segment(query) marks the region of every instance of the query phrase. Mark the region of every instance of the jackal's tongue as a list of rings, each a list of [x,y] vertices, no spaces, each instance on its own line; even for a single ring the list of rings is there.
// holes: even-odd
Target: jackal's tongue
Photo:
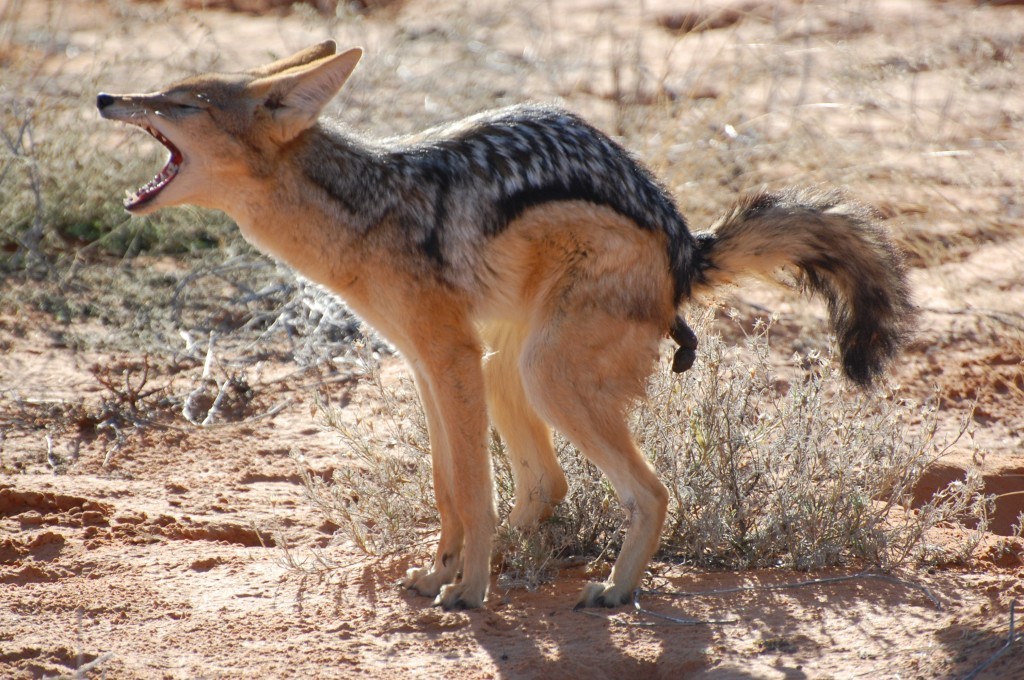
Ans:
[[[144,129],[165,146],[170,151],[170,156],[161,171],[148,183],[134,192],[128,192],[124,201],[124,206],[129,211],[142,205],[151,200],[171,182],[178,173],[183,157],[181,153],[173,143],[158,131],[147,126]]]

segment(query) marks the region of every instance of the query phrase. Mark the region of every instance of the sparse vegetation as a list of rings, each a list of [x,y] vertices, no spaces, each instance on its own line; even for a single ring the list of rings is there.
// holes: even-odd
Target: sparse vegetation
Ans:
[[[1024,410],[1024,327],[1019,308],[1024,202],[1022,188],[1021,10],[989,3],[699,3],[663,11],[658,3],[223,0],[212,13],[212,2],[10,0],[0,3],[0,511],[1,675],[111,674],[312,673],[342,663],[414,676],[428,666],[448,675],[501,675],[510,667],[545,677],[588,650],[595,667],[615,678],[677,666],[766,675],[798,654],[805,673],[962,677],[1004,643],[1009,600],[1021,597],[1022,499],[1017,462],[997,494],[997,516],[1013,525],[976,547],[992,505],[977,473],[913,489],[923,470],[955,440],[952,462],[992,474],[985,450],[1017,456]],[[366,334],[333,297],[254,252],[220,213],[185,208],[127,220],[119,197],[154,174],[164,152],[143,134],[98,121],[92,106],[100,89],[151,88],[191,71],[242,69],[327,37],[367,47],[367,57],[330,112],[371,137],[403,134],[494,107],[530,100],[563,103],[619,138],[662,178],[697,231],[742,191],[784,185],[839,185],[879,209],[908,255],[926,324],[889,385],[865,397],[845,387],[832,368],[818,308],[782,303],[771,291],[743,288],[736,321],[691,311],[702,335],[698,366],[680,378],[660,369],[634,415],[634,431],[673,496],[653,581],[686,590],[691,566],[700,589],[791,577],[757,567],[965,565],[955,570],[905,570],[937,593],[943,613],[873,583],[822,603],[774,592],[729,600],[742,622],[715,639],[651,627],[621,628],[636,614],[617,612],[605,619],[568,613],[580,579],[600,577],[624,530],[624,516],[606,480],[561,439],[558,452],[573,488],[539,532],[498,534],[499,588],[545,586],[556,598],[517,592],[480,616],[436,613],[417,597],[390,590],[407,557],[430,555],[438,531],[423,418],[410,381],[395,377],[384,346]],[[312,549],[322,579],[285,579],[255,542],[225,543],[234,525],[272,525],[276,516],[289,565],[299,567]],[[501,443],[492,439],[499,512],[506,516],[514,491]],[[1017,645],[990,672],[1012,672]],[[161,640],[176,640],[173,658],[163,655]]]
[[[635,419],[642,446],[671,488],[673,502],[662,554],[702,565],[815,567],[855,558],[889,566],[925,556],[925,528],[965,514],[984,514],[975,478],[967,479],[938,504],[896,521],[890,511],[904,506],[922,467],[935,455],[934,405],[914,405],[896,393],[870,399],[848,395],[825,359],[808,350],[809,373],[792,382],[778,379],[767,351],[768,326],[757,326],[738,355],[713,336],[704,342],[702,368],[676,380],[660,372]],[[191,271],[168,278],[174,293],[160,305],[170,317],[145,320],[166,351],[181,352],[174,329],[186,329],[186,354],[196,354],[195,337],[217,337],[221,346],[252,351],[269,339],[284,340],[291,354],[306,366],[329,362],[362,336],[353,320],[331,296],[255,256],[222,216],[190,210],[165,211],[144,220],[128,220],[120,209],[120,192],[160,163],[141,135],[120,135],[114,149],[111,129],[83,114],[82,97],[101,88],[98,77],[72,84],[63,70],[41,74],[32,55],[60,49],[59,8],[51,2],[48,38],[31,46],[4,32],[0,46],[11,78],[4,88],[0,169],[0,235],[6,276],[43,278],[43,287],[6,304],[32,304],[66,322],[85,316],[111,317],[112,309],[79,300],[73,281],[97,283],[85,262],[96,257],[173,254],[190,262]],[[554,45],[525,59],[513,59],[498,33],[512,23],[537,32],[539,27],[513,7],[493,8],[485,22],[445,24],[444,49],[466,67],[441,81],[431,68],[407,75],[413,86],[390,88],[394,64],[385,59],[369,60],[340,102],[342,116],[378,135],[405,131],[491,106],[525,89],[572,99],[622,136],[680,191],[681,206],[698,224],[716,211],[716,185],[728,193],[793,176],[775,169],[780,158],[803,158],[802,181],[841,180],[875,152],[820,133],[831,108],[801,109],[813,97],[811,75],[820,66],[811,56],[796,60],[783,50],[731,53],[728,59],[693,61],[694,69],[680,71],[642,45],[597,27],[590,50]],[[432,522],[425,431],[402,420],[415,413],[408,385],[395,394],[375,376],[381,422],[349,424],[325,400],[320,410],[325,423],[338,431],[354,459],[331,485],[308,477],[310,497],[363,550],[376,554],[420,539]],[[597,471],[562,442],[562,460],[574,483],[573,493],[544,531],[534,536],[503,536],[504,565],[511,571],[537,572],[547,555],[594,555],[617,548],[623,522],[612,491]],[[925,72],[936,59],[978,69],[965,45],[978,36],[956,38],[932,56],[835,71],[837,81],[856,84],[858,95],[840,106],[859,106],[865,98],[888,97],[885,106],[904,106],[876,83],[908,69]],[[864,15],[824,12],[825,26],[787,34],[775,14],[730,12],[723,26],[775,21],[779,43],[806,43],[818,31],[864,31]],[[717,15],[653,18],[675,36],[690,32],[722,51]],[[210,407],[241,383],[226,372],[221,383],[200,375],[176,404]],[[393,62],[410,65],[435,36],[430,31],[393,36]],[[344,35],[358,16],[322,3],[306,19]],[[906,238],[924,262],[937,262],[933,242],[912,232]],[[510,477],[495,439],[501,506],[511,500]],[[959,121],[929,119],[938,112],[914,101],[921,124],[954,125]],[[506,65],[485,83],[471,75],[496,59]],[[196,44],[182,61],[205,65],[214,58]],[[417,84],[430,85],[433,106],[413,105]],[[999,37],[987,41],[1005,62],[1013,47]],[[403,112],[400,118],[377,121],[373,112],[387,106]],[[12,22],[25,10],[25,3],[13,3],[3,10]],[[120,11],[159,20],[148,8],[127,6]],[[113,287],[139,293],[114,272]],[[227,251],[220,257],[205,254],[215,246]],[[907,426],[916,408],[921,424]],[[395,505],[404,496],[424,499]],[[844,162],[818,164],[824,156]],[[359,105],[372,93],[374,106]],[[124,390],[106,381],[115,396]],[[365,508],[377,498],[386,506]],[[748,121],[741,112],[761,112]],[[91,153],[66,153],[87,146]]]
[[[357,343],[356,366],[372,389],[377,404],[372,417],[352,422],[338,406],[332,405],[327,395],[320,392],[317,401],[317,409],[322,424],[337,433],[353,464],[338,469],[332,481],[326,481],[310,471],[301,459],[296,459],[305,488],[305,496],[330,522],[339,527],[339,536],[355,545],[361,551],[370,555],[390,554],[420,543],[434,530],[436,518],[425,416],[410,381],[406,379],[395,385],[385,383],[379,371],[379,360],[365,343]]]
[[[771,322],[759,320],[740,348],[730,348],[711,329],[711,314],[705,313],[697,326],[702,345],[695,368],[679,377],[663,365],[650,383],[648,400],[638,405],[633,418],[640,446],[669,488],[672,500],[662,540],[661,560],[704,567],[755,568],[783,566],[802,570],[854,563],[889,569],[916,563],[963,563],[986,531],[989,502],[975,473],[942,489],[918,509],[912,508],[913,492],[927,466],[942,456],[951,444],[936,435],[936,402],[917,403],[892,389],[871,394],[855,393],[836,372],[830,355],[803,356],[784,380],[774,367],[769,345]],[[328,483],[304,471],[307,496],[339,528],[339,536],[369,554],[390,553],[413,546],[436,529],[425,424],[409,381],[385,384],[371,362],[364,362],[374,398],[383,408],[374,418],[352,422],[337,409],[321,403],[322,423],[339,434],[348,453],[357,463]],[[570,495],[541,530],[526,536],[505,527],[498,546],[506,582],[536,585],[566,563],[617,552],[625,518],[611,488],[600,472],[563,441],[559,442],[560,460],[569,477]],[[499,506],[505,515],[514,500],[511,476],[496,434],[493,445]],[[928,538],[937,525],[957,530],[961,538],[938,549]]]

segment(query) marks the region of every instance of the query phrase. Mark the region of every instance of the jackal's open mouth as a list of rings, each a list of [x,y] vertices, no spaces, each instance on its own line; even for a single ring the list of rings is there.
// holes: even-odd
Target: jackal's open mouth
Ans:
[[[184,159],[180,150],[167,138],[156,129],[147,125],[142,125],[141,127],[168,149],[170,155],[165,165],[157,175],[148,183],[134,192],[128,191],[124,203],[125,208],[130,211],[139,207],[150,201],[165,188],[169,185],[176,176]]]

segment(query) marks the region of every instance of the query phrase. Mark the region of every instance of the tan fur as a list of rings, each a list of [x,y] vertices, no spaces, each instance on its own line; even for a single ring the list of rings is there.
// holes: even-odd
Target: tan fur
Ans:
[[[491,421],[507,444],[518,495],[508,521],[526,529],[543,520],[566,494],[567,484],[552,447],[551,426],[559,430],[608,476],[631,519],[624,546],[607,581],[586,587],[580,604],[613,606],[627,602],[657,546],[669,495],[635,445],[627,427],[626,409],[642,392],[658,356],[659,341],[674,323],[676,302],[666,234],[639,225],[611,208],[576,200],[550,201],[525,209],[499,232],[485,236],[454,219],[442,256],[467,260],[444,265],[454,273],[445,278],[428,262],[423,249],[402,241],[405,225],[386,215],[370,229],[359,224],[351,209],[309,178],[344,162],[329,149],[330,133],[315,133],[320,110],[345,81],[359,60],[359,49],[336,55],[333,43],[325,43],[246,74],[196,76],[149,95],[100,95],[98,102],[103,116],[156,130],[182,152],[179,174],[163,189],[128,206],[136,214],[187,203],[223,210],[236,220],[245,238],[346,299],[351,308],[395,345],[411,366],[427,417],[442,535],[432,565],[408,571],[406,585],[450,608],[481,606],[488,590],[492,539],[497,524],[486,432]],[[714,255],[696,282],[697,289],[735,278],[736,272],[751,268],[764,273],[789,260],[804,244],[771,233],[766,241],[745,219],[760,209],[756,204],[723,223]],[[310,148],[310,134],[320,134],[321,147]],[[408,201],[417,197],[416,187],[407,187]]]

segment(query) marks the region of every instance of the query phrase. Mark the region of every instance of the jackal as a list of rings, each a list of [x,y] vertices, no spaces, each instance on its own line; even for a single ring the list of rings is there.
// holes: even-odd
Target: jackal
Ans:
[[[411,367],[427,417],[441,534],[432,565],[409,570],[404,583],[447,609],[482,606],[489,588],[492,539],[498,522],[487,441],[489,421],[507,445],[517,496],[508,522],[526,529],[546,518],[568,489],[553,448],[550,428],[557,428],[608,476],[630,520],[622,549],[606,582],[587,584],[579,605],[618,606],[628,601],[657,547],[669,497],[628,431],[626,412],[656,365],[660,341],[668,332],[691,353],[695,340],[677,310],[692,296],[751,275],[767,278],[786,265],[827,301],[845,372],[855,383],[870,383],[897,352],[908,331],[913,310],[900,256],[867,211],[834,191],[761,192],[744,198],[706,231],[692,234],[667,191],[631,153],[574,114],[553,107],[519,106],[481,114],[400,140],[368,141],[319,115],[353,72],[362,50],[341,52],[331,40],[251,71],[197,75],[152,94],[98,95],[101,116],[143,128],[170,150],[169,162],[151,182],[127,197],[126,210],[141,215],[166,206],[190,204],[226,211],[249,241],[334,292],[399,350]]]

